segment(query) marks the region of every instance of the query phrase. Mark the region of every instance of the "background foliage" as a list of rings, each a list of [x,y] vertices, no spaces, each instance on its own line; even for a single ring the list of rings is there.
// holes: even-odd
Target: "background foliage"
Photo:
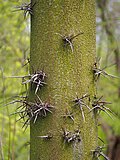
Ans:
[[[28,68],[27,66],[23,67],[26,62],[27,58],[29,55],[29,19],[24,20],[23,13],[19,11],[17,12],[13,12],[15,6],[20,5],[20,2],[4,0],[0,0],[0,12],[1,10],[0,19],[0,42],[1,40],[0,47],[0,72],[1,76],[0,81],[0,124],[0,150],[1,154],[0,159],[10,159],[14,160],[15,159],[19,160],[24,159],[28,159],[29,151],[29,145],[26,144],[29,142],[29,128],[25,133],[23,128],[22,130],[22,125],[24,125],[20,121],[16,123],[16,120],[20,118],[16,115],[12,115],[10,114],[14,113],[18,104],[10,105],[6,106],[4,105],[8,103],[11,101],[18,95],[24,92],[25,90],[24,86],[21,86],[21,82],[22,82],[20,78],[14,79],[16,78],[5,78],[7,77],[15,75],[24,75],[28,74],[27,72]]]

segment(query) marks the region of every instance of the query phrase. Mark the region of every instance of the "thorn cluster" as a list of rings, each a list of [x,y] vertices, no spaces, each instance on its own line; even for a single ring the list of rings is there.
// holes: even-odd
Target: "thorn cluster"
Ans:
[[[21,84],[26,84],[31,82],[31,84],[35,84],[36,85],[35,94],[37,93],[39,88],[46,84],[45,82],[44,82],[46,77],[47,77],[45,73],[42,71],[38,71],[33,74],[29,75],[30,78],[28,78],[30,79],[25,81]]]
[[[47,103],[38,103],[40,102],[35,103],[32,107],[32,112],[30,107],[29,111],[31,112],[29,112],[30,114],[29,113],[30,117],[34,117],[34,123],[35,123],[38,117],[46,117],[47,113],[47,112],[52,113],[51,109],[54,108],[54,107],[50,105],[50,104],[46,102]]]
[[[74,35],[70,35],[68,36],[64,36],[62,37],[65,48],[68,44],[69,45],[73,53],[73,48],[74,50],[73,45],[72,38],[73,40],[72,36]]]
[[[69,45],[73,53],[74,46],[73,48],[73,42],[72,42],[74,38],[75,38],[81,34],[83,34],[83,32],[80,32],[76,35],[71,34],[67,36],[64,36],[58,33],[57,34],[61,36],[65,47],[68,45]]]
[[[109,74],[108,73],[104,71],[107,67],[105,67],[101,69],[98,67],[97,68],[97,63],[95,63],[93,68],[93,72],[96,78],[96,80],[98,80],[100,76],[101,75],[105,77],[118,78],[119,78],[119,77]]]
[[[15,7],[18,9],[13,11],[22,11],[20,10],[24,11],[24,18],[26,18],[27,14],[33,15],[32,11],[34,11],[32,9],[35,4],[35,2],[33,6],[32,3],[27,3],[29,4],[25,3],[26,4],[23,4],[20,6]]]
[[[104,111],[108,116],[112,118],[110,114],[109,113],[109,112],[113,114],[113,113],[110,109],[105,106],[112,103],[101,100],[103,96],[102,96],[98,99],[94,98],[96,99],[94,100],[92,105],[93,107],[94,108],[90,109],[90,113],[93,109],[95,113],[102,111]]]
[[[20,101],[16,101],[22,103],[22,105],[21,105],[16,109],[19,110],[15,113],[13,114],[18,114],[20,115],[20,119],[18,120],[23,119],[25,120],[23,127],[26,126],[28,126],[31,120],[32,121],[33,121],[34,124],[36,122],[38,117],[46,117],[47,115],[47,113],[52,113],[52,111],[51,110],[55,107],[50,104],[51,103],[46,102],[42,102],[40,98],[38,96],[38,99],[34,102],[29,102],[25,99],[24,99]]]
[[[78,130],[74,131],[72,134],[72,132],[65,130],[67,129],[62,128],[63,132],[63,138],[66,143],[76,142],[80,142],[81,140],[80,135],[80,131]]]
[[[90,110],[89,106],[87,105],[86,104],[83,99],[89,96],[89,95],[86,94],[84,95],[80,98],[77,97],[75,100],[72,101],[76,104],[73,106],[77,106],[75,105],[79,106],[82,114],[83,121],[85,121],[84,111],[83,110],[83,106],[89,109]]]
[[[91,151],[93,152],[93,158],[98,158],[96,159],[100,160],[99,157],[101,156],[106,160],[111,160],[103,153],[102,149],[103,151],[103,147],[102,146],[98,146],[95,150]]]

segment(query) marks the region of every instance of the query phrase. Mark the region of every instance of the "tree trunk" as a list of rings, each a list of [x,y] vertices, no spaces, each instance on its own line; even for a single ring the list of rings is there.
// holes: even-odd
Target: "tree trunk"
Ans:
[[[85,94],[89,94],[90,98],[84,98],[84,102],[91,107],[91,103],[96,91],[95,89],[92,69],[95,59],[95,0],[66,0],[62,1],[42,0],[32,0],[32,4],[36,3],[33,8],[33,14],[31,20],[31,46],[30,59],[31,73],[37,71],[43,71],[47,74],[46,83],[37,93],[43,102],[47,102],[54,106],[52,113],[47,113],[46,117],[39,117],[35,123],[31,122],[30,127],[30,139],[31,143],[30,152],[30,156],[31,160],[88,160],[92,159],[92,154],[91,150],[94,150],[97,146],[97,126],[95,118],[93,114],[89,112],[88,108],[84,106],[83,107],[85,118],[82,114],[80,108],[73,102],[77,96],[80,98]],[[31,99],[35,99],[35,92],[31,90],[30,95]],[[74,118],[69,116],[64,116],[68,111],[72,112]],[[52,134],[52,138],[48,138],[38,137],[39,136],[47,136],[48,134]],[[79,138],[72,138],[78,133],[80,136]],[[72,37],[80,33],[82,33],[74,38]],[[69,132],[69,136],[65,133],[66,131]],[[70,135],[72,139],[70,142]]]

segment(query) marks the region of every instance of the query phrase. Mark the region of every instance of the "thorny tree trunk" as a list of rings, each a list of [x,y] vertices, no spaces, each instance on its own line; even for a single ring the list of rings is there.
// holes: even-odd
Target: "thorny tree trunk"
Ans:
[[[91,102],[94,96],[96,91],[95,91],[92,68],[95,60],[95,0],[66,0],[62,1],[42,0],[32,0],[32,4],[36,3],[33,9],[33,14],[31,20],[31,55],[30,60],[31,68],[31,72],[36,71],[44,70],[47,76],[46,82],[48,84],[41,88],[38,93],[42,101],[48,102],[55,106],[55,110],[53,110],[53,114],[49,114],[44,118],[38,118],[35,124],[31,122],[30,129],[30,135],[31,143],[30,154],[31,160],[88,160],[92,159],[92,154],[91,150],[94,150],[97,146],[97,131],[96,122],[95,118],[92,113],[90,114],[88,109],[84,106],[85,122],[83,121],[81,112],[79,106],[75,106],[73,101],[77,96],[80,97],[86,93],[90,95],[90,99],[85,99],[86,103],[91,107]],[[63,128],[73,133],[77,130],[81,131],[80,132],[81,141],[78,142],[74,141],[68,144],[63,139]],[[73,39],[73,53],[69,43],[65,45],[62,39],[62,35],[68,35],[72,34],[76,35],[80,32],[84,33]],[[72,111],[74,116],[74,120],[67,118],[62,118],[65,113],[66,109]],[[37,137],[42,136],[49,134],[50,132],[53,136],[51,139],[47,140]],[[34,92],[31,92],[31,98],[35,97]]]

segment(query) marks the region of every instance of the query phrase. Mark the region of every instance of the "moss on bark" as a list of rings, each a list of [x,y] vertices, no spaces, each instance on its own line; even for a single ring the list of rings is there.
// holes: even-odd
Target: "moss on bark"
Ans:
[[[91,101],[95,93],[95,89],[94,85],[92,67],[94,63],[95,57],[95,0],[40,0],[36,0],[36,4],[33,9],[33,15],[31,19],[31,49],[30,58],[31,72],[36,71],[43,70],[47,75],[47,85],[42,88],[38,93],[40,97],[43,101],[47,101],[54,105],[55,109],[52,114],[48,114],[46,118],[39,118],[35,124],[31,123],[30,128],[30,135],[31,143],[30,152],[31,160],[88,160],[92,159],[91,150],[95,149],[97,145],[97,129],[94,116],[92,114],[88,114],[89,110],[85,107],[83,108],[85,116],[86,121],[84,123],[79,107],[73,107],[74,103],[72,102],[76,96],[80,97],[86,93],[90,94],[90,103],[86,98],[86,102],[90,107]],[[66,128],[68,130],[73,132],[78,129],[81,131],[81,141],[77,143],[73,143],[67,144],[63,141],[62,134],[62,128]],[[74,49],[72,53],[71,49],[69,45],[64,46],[62,38],[59,34],[68,36],[68,35],[72,34],[76,35],[80,32],[84,33],[73,39],[73,43]],[[70,118],[66,119],[61,116],[65,114],[66,108],[73,112],[74,116],[74,123]],[[48,132],[52,132],[53,136],[50,140],[44,140],[37,137],[40,136],[47,135]],[[34,94],[34,92],[31,92],[31,98]],[[32,0],[33,5],[35,0]]]

